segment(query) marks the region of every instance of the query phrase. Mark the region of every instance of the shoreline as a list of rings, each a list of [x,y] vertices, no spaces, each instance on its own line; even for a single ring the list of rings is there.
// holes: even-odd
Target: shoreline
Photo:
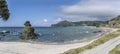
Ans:
[[[1,49],[0,50],[3,50],[1,51],[0,52],[2,54],[16,54],[14,53],[10,53],[13,52],[17,52],[19,54],[42,54],[40,53],[45,54],[59,54],[64,52],[70,49],[81,47],[85,46],[85,45],[89,44],[94,41],[101,37],[100,35],[99,37],[88,41],[74,43],[68,44],[56,44],[58,45],[54,44],[50,45],[52,44],[38,44],[34,43],[22,42],[0,42],[0,47]],[[115,31],[118,29],[112,28],[101,28],[104,29],[110,29],[110,31],[102,35],[104,35]],[[8,53],[6,52],[4,51],[8,51]]]
[[[19,40],[13,41],[15,40],[11,41],[0,41],[1,42],[17,42],[30,43],[39,44],[52,45],[64,45],[71,44],[80,43],[87,42],[100,37],[105,34],[109,32],[110,32],[111,29],[109,28],[110,29],[103,28],[105,29],[101,28],[97,28],[98,29],[102,29],[100,31],[102,32],[97,32],[97,30],[95,34],[96,34],[95,36],[88,38],[84,38],[80,40],[75,40],[62,42],[41,42],[34,40]],[[89,27],[91,28],[95,28],[96,27]],[[92,33],[93,33],[93,32],[92,31]],[[97,34],[97,33],[98,33],[99,34]]]
[[[26,41],[19,41],[21,42],[30,43],[39,44],[52,45],[64,45],[73,44],[80,43],[87,42],[91,41],[95,39],[95,40],[106,34],[113,32],[119,29],[112,28],[108,28],[102,27],[104,28],[99,28],[97,29],[101,29],[102,32],[101,32],[97,35],[93,37],[89,38],[85,38],[81,40],[75,40],[71,41],[59,42],[61,43],[57,42],[49,42],[43,43],[45,42],[41,42],[37,41],[39,42],[34,41],[30,41],[32,40],[28,41],[30,40]],[[96,27],[92,27],[90,28],[94,28]]]
[[[95,47],[96,48],[88,49],[90,50],[86,50],[80,53],[84,54],[100,54],[105,53],[103,54],[108,54],[108,52],[114,48],[114,47],[120,43],[120,36],[118,34],[115,38],[111,39],[103,44],[100,45]],[[119,29],[117,27],[116,29],[114,29],[110,32],[114,31],[113,32]]]

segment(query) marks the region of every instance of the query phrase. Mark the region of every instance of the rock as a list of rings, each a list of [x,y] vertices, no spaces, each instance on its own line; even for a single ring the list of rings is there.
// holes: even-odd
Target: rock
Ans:
[[[25,33],[21,35],[20,38],[25,40],[32,39],[37,39],[38,37],[39,36],[34,33]]]
[[[4,30],[5,31],[1,31],[0,34],[1,36],[5,36],[10,33],[10,31]]]
[[[101,32],[103,31],[99,31],[97,32]]]
[[[1,32],[5,33],[10,33],[10,31],[6,30]]]
[[[103,31],[98,30],[100,31],[95,31],[92,33],[99,33]]]
[[[20,33],[20,38],[26,40],[30,39],[34,39],[38,38],[39,35],[33,32],[35,31],[33,27],[31,27],[31,25],[29,21],[26,21],[24,25],[25,25],[25,26],[24,30]]]
[[[0,35],[3,35],[4,33],[5,32],[0,32]]]

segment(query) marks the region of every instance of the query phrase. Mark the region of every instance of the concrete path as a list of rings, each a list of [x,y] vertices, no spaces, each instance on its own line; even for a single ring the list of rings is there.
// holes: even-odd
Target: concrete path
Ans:
[[[113,39],[101,45],[94,48],[90,50],[88,50],[82,53],[83,54],[108,54],[110,50],[112,50],[116,45],[120,44],[120,36],[118,37]]]

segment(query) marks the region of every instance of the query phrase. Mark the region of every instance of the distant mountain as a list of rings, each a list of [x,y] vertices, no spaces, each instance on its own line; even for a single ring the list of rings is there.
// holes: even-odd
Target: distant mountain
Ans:
[[[114,27],[119,27],[120,29],[120,15],[116,17],[111,19],[112,20],[104,21],[84,21],[76,22],[62,21],[56,24],[52,24],[52,27],[61,27],[74,26],[94,26],[98,27],[101,26]]]
[[[62,27],[75,26],[97,26],[98,27],[103,24],[107,24],[107,22],[105,21],[86,21],[74,22],[64,21],[62,21],[56,24],[53,24],[50,26],[55,27]]]
[[[103,24],[107,24],[107,21],[82,21],[78,22],[72,22],[75,24],[79,26],[97,26]]]
[[[120,15],[108,21],[109,28],[110,27],[120,27]]]
[[[71,26],[75,26],[75,24],[71,22],[67,21],[62,21],[56,24],[53,24],[50,26],[55,27],[66,27]]]

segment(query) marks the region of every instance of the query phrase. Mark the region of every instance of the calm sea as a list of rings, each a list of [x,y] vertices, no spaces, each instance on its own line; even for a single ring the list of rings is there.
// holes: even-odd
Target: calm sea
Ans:
[[[70,42],[83,41],[91,38],[98,37],[98,35],[104,33],[105,31],[101,29],[97,28],[89,27],[80,26],[78,27],[59,27],[55,28],[51,27],[34,27],[35,29],[35,33],[38,33],[40,35],[38,39],[37,39],[33,41],[48,43],[48,42],[51,43],[59,43]],[[0,31],[9,30],[10,32],[10,34],[6,34],[6,36],[4,36],[0,35],[0,41],[18,41],[22,39],[19,38],[19,34],[23,29],[23,27],[0,27]],[[93,33],[96,31],[101,31],[103,32]]]

